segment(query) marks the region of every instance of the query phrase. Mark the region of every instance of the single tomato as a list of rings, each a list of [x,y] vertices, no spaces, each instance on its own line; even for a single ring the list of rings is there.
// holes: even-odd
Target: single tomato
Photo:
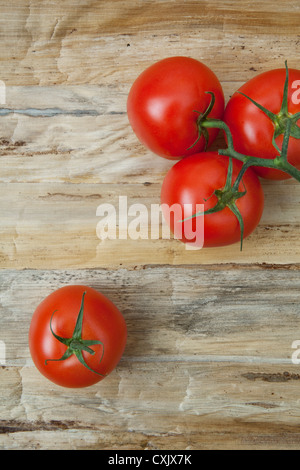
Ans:
[[[202,134],[198,141],[199,133],[197,122],[200,114],[205,112],[211,101],[211,95],[206,92],[215,93],[215,103],[208,117],[221,119],[225,105],[222,87],[215,73],[203,63],[195,59],[181,56],[164,59],[153,64],[141,73],[133,84],[128,95],[127,106],[128,118],[133,130],[138,138],[146,147],[159,156],[169,159],[177,159],[204,150],[206,141]],[[216,138],[219,131],[215,129],[208,129],[207,144],[209,147]]]
[[[43,375],[56,384],[64,387],[77,388],[93,385],[108,375],[117,365],[125,349],[127,334],[126,324],[123,316],[114,304],[104,295],[92,288],[82,285],[73,285],[60,288],[49,295],[39,304],[34,313],[31,322],[29,332],[29,347],[33,361],[37,368]]]
[[[185,243],[200,247],[216,247],[228,245],[241,241],[241,228],[238,219],[229,206],[235,203],[243,219],[244,225],[244,239],[255,229],[259,222],[263,211],[264,203],[264,196],[261,184],[256,174],[250,168],[245,172],[238,188],[239,195],[237,199],[234,197],[226,198],[229,194],[222,193],[227,181],[229,157],[221,156],[216,152],[202,152],[185,158],[176,163],[167,173],[162,184],[161,195],[162,212],[166,221],[175,237]],[[194,214],[214,208],[219,201],[224,201],[224,208],[215,213],[200,215],[190,218]],[[232,159],[232,183],[236,180],[242,165],[240,161]]]
[[[280,153],[272,143],[274,132],[283,131],[275,139],[278,149],[282,149],[283,136],[287,118],[300,112],[299,90],[300,86],[300,70],[294,69],[289,69],[289,76],[287,92],[287,110],[280,110],[283,100],[286,75],[286,69],[282,68],[268,71],[260,74],[249,80],[236,91],[227,103],[223,119],[229,127],[232,135],[235,150],[243,154],[268,159],[273,159]],[[287,158],[290,164],[300,169],[300,139],[290,136]],[[253,167],[258,175],[267,179],[282,180],[290,178],[288,174],[280,170],[261,167]],[[251,101],[240,93],[244,94],[275,115],[273,121],[264,111],[260,109]],[[297,120],[294,125],[298,134],[297,127]]]

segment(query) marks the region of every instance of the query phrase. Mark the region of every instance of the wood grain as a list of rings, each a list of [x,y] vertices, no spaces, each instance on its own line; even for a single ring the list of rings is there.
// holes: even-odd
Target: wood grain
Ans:
[[[5,338],[7,349],[7,365],[0,370],[0,390],[4,399],[0,407],[0,442],[3,447],[48,448],[50,439],[55,448],[130,448],[189,449],[210,448],[214,439],[214,448],[258,448],[297,447],[299,414],[298,387],[300,378],[299,366],[292,364],[292,342],[298,339],[299,307],[299,271],[291,268],[273,269],[249,267],[245,268],[148,267],[142,270],[102,270],[1,272],[1,338]],[[110,297],[122,311],[127,322],[129,335],[124,355],[115,371],[102,382],[85,390],[69,390],[51,384],[35,368],[29,358],[27,340],[29,322],[36,304],[53,290],[66,284],[78,284],[84,282],[101,291]],[[280,431],[280,443],[276,437],[276,426]]]
[[[1,67],[1,79],[11,84],[104,83],[115,83],[121,87],[134,78],[137,70],[141,71],[147,64],[164,56],[180,54],[191,55],[205,61],[218,72],[226,73],[227,80],[246,79],[257,70],[273,67],[275,63],[281,66],[287,56],[295,67],[299,53],[299,6],[296,0],[273,4],[272,0],[256,1],[196,1],[161,0],[154,5],[152,0],[139,2],[135,0],[93,1],[68,0],[62,3],[56,0],[50,3],[37,0],[15,1],[3,5],[1,20],[5,31]],[[238,63],[238,67],[232,67],[232,63]]]
[[[221,264],[226,263],[249,264],[299,264],[300,258],[299,230],[300,218],[298,209],[300,198],[299,185],[293,181],[282,184],[265,184],[265,212],[258,227],[245,241],[241,253],[239,243],[221,248],[210,248],[195,250],[187,250],[185,245],[173,238],[171,233],[167,231],[162,232],[162,226],[166,227],[163,217],[156,209],[160,204],[160,183],[128,184],[104,184],[78,183],[64,184],[47,181],[42,184],[30,183],[0,183],[2,198],[2,205],[0,212],[2,221],[0,247],[1,267],[21,269],[28,268],[51,269],[68,267],[77,268],[119,267],[124,266],[132,267],[153,264]],[[131,223],[139,217],[139,212],[127,216],[127,227],[122,232],[118,229],[119,215],[123,213],[120,198],[127,198],[127,214],[132,204],[142,204],[147,214],[147,220],[131,232],[129,228]],[[115,239],[102,238],[97,229],[101,221],[105,225],[104,212],[97,217],[97,207],[110,203],[116,211],[116,225]],[[159,224],[151,223],[151,212],[159,215]],[[132,233],[136,234],[138,239],[132,239]],[[152,239],[157,234],[160,238]]]
[[[300,186],[292,180],[278,183],[262,181],[265,193],[265,209],[260,224],[245,242],[241,253],[238,244],[223,248],[189,251],[179,241],[161,237],[137,239],[100,240],[97,231],[99,205],[109,203],[118,208],[119,197],[126,196],[129,204],[142,203],[150,212],[152,204],[160,203],[160,189],[164,176],[173,163],[153,155],[138,142],[129,125],[126,113],[126,100],[133,81],[147,66],[164,57],[182,55],[197,58],[213,69],[222,83],[226,100],[247,80],[265,70],[283,67],[286,58],[290,67],[298,68],[300,47],[300,9],[298,1],[168,0],[113,0],[64,0],[12,0],[1,2],[0,33],[0,80],[5,86],[5,102],[0,105],[0,345],[5,345],[5,360],[0,357],[0,449],[283,449],[299,450],[299,365],[292,362],[293,342],[298,340],[300,277],[299,210]],[[82,390],[70,390],[57,387],[42,377],[33,365],[29,354],[27,336],[32,313],[41,300],[58,287],[72,283],[89,284],[111,298],[124,314],[129,331],[127,348],[116,370],[98,385]],[[212,148],[224,147],[224,141],[221,134]],[[161,235],[164,222],[161,218],[158,229]]]

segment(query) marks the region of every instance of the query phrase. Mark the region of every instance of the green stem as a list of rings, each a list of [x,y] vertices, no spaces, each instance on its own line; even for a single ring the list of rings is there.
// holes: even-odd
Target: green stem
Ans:
[[[240,92],[244,96],[249,99],[252,103],[265,113],[274,124],[274,133],[272,137],[272,141],[274,148],[278,151],[278,155],[272,159],[260,158],[242,154],[236,151],[234,147],[232,135],[227,124],[223,120],[209,118],[208,116],[213,107],[215,100],[214,94],[210,92],[211,97],[211,101],[207,109],[204,113],[200,113],[197,120],[198,132],[198,138],[191,148],[197,143],[203,134],[207,144],[208,140],[208,128],[216,128],[221,130],[225,133],[227,140],[227,149],[219,149],[218,154],[230,157],[226,182],[224,189],[216,189],[213,194],[217,197],[218,201],[214,207],[206,211],[194,214],[184,221],[197,216],[212,214],[222,210],[227,206],[235,215],[239,222],[241,233],[241,243],[240,248],[242,251],[242,247],[244,232],[244,224],[242,216],[236,204],[237,199],[244,196],[247,193],[239,191],[239,186],[246,171],[252,166],[269,168],[279,170],[284,172],[300,182],[300,171],[288,162],[287,158],[289,141],[290,137],[300,139],[300,127],[296,124],[300,117],[300,112],[292,115],[288,111],[288,68],[286,62],[286,76],[283,97],[280,112],[276,115],[246,95]],[[232,157],[244,163],[234,183],[232,185]],[[276,142],[276,138],[282,134],[284,135],[281,151]]]
[[[219,149],[219,154],[235,158],[241,161],[245,164],[247,163],[247,169],[251,166],[265,167],[280,170],[285,172],[300,182],[300,171],[287,161],[287,146],[290,135],[291,122],[289,120],[286,126],[281,154],[274,159],[266,159],[242,154],[236,151],[234,148],[232,136],[229,128],[225,122],[221,120],[208,118],[200,124],[206,129],[211,128],[217,128],[222,130],[226,133],[228,149]]]
[[[246,190],[242,192],[238,189],[239,185],[236,180],[232,186],[233,166],[232,158],[230,156],[227,173],[226,182],[224,188],[216,189],[213,194],[217,197],[217,202],[215,206],[205,211],[196,213],[182,220],[181,222],[184,222],[195,217],[209,215],[221,211],[227,206],[233,213],[236,216],[240,226],[241,237],[240,238],[240,250],[242,251],[244,232],[244,222],[241,214],[236,204],[237,200],[242,197],[246,194]],[[242,178],[242,170],[240,174]]]
[[[198,114],[199,114],[199,116],[197,120],[198,131],[198,135],[196,141],[186,150],[189,150],[196,146],[197,142],[198,143],[202,136],[204,137],[205,141],[205,146],[204,150],[206,151],[208,145],[209,137],[208,131],[204,128],[201,127],[201,122],[205,120],[213,108],[215,103],[215,96],[213,92],[208,91],[204,93],[211,95],[209,96],[211,96],[210,102],[206,110],[202,113],[196,110],[193,111]]]
[[[102,354],[100,360],[101,363],[104,353],[104,347],[103,343],[99,340],[86,340],[82,339],[82,330],[84,307],[84,298],[87,292],[84,292],[82,296],[81,304],[79,312],[77,318],[75,327],[71,338],[65,338],[58,335],[54,332],[52,326],[52,322],[53,316],[56,311],[53,312],[50,321],[50,330],[52,334],[56,339],[67,347],[67,348],[63,355],[59,358],[47,359],[45,362],[46,366],[49,361],[63,361],[69,358],[74,354],[77,358],[80,363],[89,370],[103,377],[103,375],[89,367],[85,361],[83,356],[82,351],[84,351],[94,356],[95,351],[88,346],[95,345],[102,345]]]

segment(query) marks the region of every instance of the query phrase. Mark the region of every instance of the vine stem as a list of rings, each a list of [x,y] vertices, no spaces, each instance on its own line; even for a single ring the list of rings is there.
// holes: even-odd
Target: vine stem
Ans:
[[[208,128],[221,129],[225,134],[227,141],[227,149],[218,149],[218,155],[229,156],[229,163],[226,183],[224,188],[216,189],[213,194],[217,195],[218,201],[214,207],[202,213],[195,214],[190,217],[195,217],[199,215],[211,214],[223,210],[226,205],[234,214],[238,220],[241,232],[241,250],[243,241],[244,225],[243,219],[236,204],[237,199],[246,195],[246,189],[243,193],[239,191],[239,186],[246,171],[252,166],[269,168],[279,170],[284,172],[300,182],[300,170],[289,163],[287,158],[289,141],[290,137],[300,139],[300,127],[296,124],[300,117],[300,112],[293,115],[288,113],[288,68],[286,63],[286,77],[284,87],[283,98],[280,111],[277,115],[273,113],[251,98],[239,92],[253,103],[258,108],[265,113],[274,124],[274,130],[272,141],[274,147],[278,153],[273,159],[261,158],[240,153],[234,148],[233,139],[229,126],[223,121],[219,119],[208,118],[209,114],[213,107],[215,100],[214,94],[210,91],[211,101],[207,109],[204,113],[200,113],[197,120],[198,132],[198,136],[197,141],[189,148],[192,148],[199,140],[202,135],[203,135],[207,144]],[[243,164],[235,181],[232,184],[232,158],[241,161]],[[276,138],[283,134],[282,148],[280,149],[276,142]]]
[[[201,122],[201,127],[208,128],[217,128],[223,130],[227,138],[227,149],[219,149],[219,154],[235,158],[243,162],[244,166],[238,178],[240,183],[243,174],[249,167],[254,166],[271,168],[280,170],[285,172],[300,182],[300,171],[287,161],[287,152],[289,139],[292,125],[291,121],[287,121],[286,126],[281,153],[273,159],[267,159],[241,154],[234,149],[233,140],[230,130],[226,123],[222,120],[207,118]]]

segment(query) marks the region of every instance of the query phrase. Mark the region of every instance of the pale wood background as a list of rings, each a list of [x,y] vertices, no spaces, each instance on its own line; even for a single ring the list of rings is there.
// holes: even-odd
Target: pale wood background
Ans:
[[[220,249],[189,251],[177,240],[99,240],[96,233],[98,204],[117,204],[119,195],[128,196],[129,203],[159,204],[160,187],[164,176],[173,163],[155,156],[138,143],[129,126],[126,113],[126,99],[133,80],[148,65],[166,56],[185,55],[202,60],[215,71],[223,84],[226,100],[245,81],[262,71],[283,66],[286,58],[290,67],[299,67],[300,37],[300,6],[298,1],[275,2],[268,0],[253,1],[77,0],[52,1],[2,0],[0,4],[0,79],[6,84],[6,102],[0,107],[0,232],[0,339],[6,345],[6,360],[0,371],[0,449],[300,449],[299,365],[292,363],[292,343],[300,338],[300,241],[300,186],[294,181],[276,183],[263,182],[267,204],[259,227],[245,242],[242,254],[237,245]],[[42,377],[32,364],[27,343],[27,334],[32,313],[39,302],[54,289],[70,283],[84,283],[98,289],[110,297],[123,313],[128,325],[128,342],[123,358],[115,371],[101,383],[84,390],[61,389]],[[220,138],[214,147],[224,145]]]

